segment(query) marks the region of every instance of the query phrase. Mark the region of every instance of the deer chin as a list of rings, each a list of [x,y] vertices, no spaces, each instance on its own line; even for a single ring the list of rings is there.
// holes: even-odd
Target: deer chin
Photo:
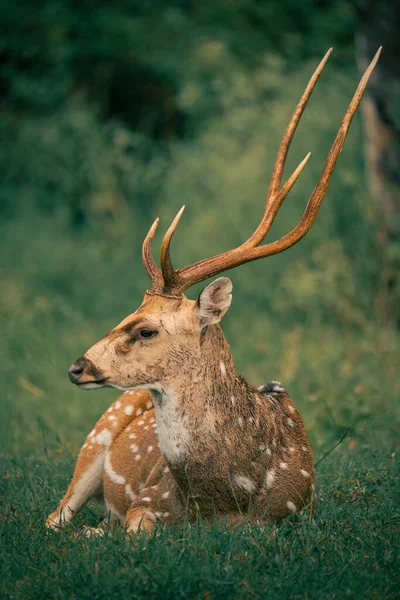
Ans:
[[[128,386],[124,386],[120,384],[115,383],[109,380],[104,383],[105,386],[110,387],[125,392],[139,390],[146,390],[150,391],[154,395],[160,395],[163,389],[159,382],[151,383],[133,384]]]
[[[87,390],[96,389],[104,387],[108,384],[106,380],[97,380],[99,381],[80,382],[82,383],[78,382],[76,384],[79,388]]]

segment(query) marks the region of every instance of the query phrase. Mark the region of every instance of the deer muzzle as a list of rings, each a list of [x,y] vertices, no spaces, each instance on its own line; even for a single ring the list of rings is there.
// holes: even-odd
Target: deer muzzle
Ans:
[[[88,389],[101,387],[106,383],[106,379],[100,370],[89,359],[84,356],[82,356],[70,366],[68,373],[71,382],[81,387]]]

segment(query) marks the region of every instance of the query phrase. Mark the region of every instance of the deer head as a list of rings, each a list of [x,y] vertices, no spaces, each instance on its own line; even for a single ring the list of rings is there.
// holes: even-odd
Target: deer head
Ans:
[[[297,243],[311,228],[325,196],[338,158],[341,151],[352,120],[380,54],[380,48],[363,76],[351,101],[329,153],[320,178],[308,201],[301,220],[291,231],[278,240],[261,245],[269,230],[282,203],[296,181],[309,158],[309,153],[282,186],[282,178],[287,154],[299,121],[314,88],[331,53],[330,49],[313,74],[293,114],[279,147],[267,196],[264,213],[258,226],[248,240],[238,247],[182,268],[174,269],[170,256],[170,244],[185,207],[180,210],[164,237],[161,248],[160,268],[156,263],[151,253],[151,245],[159,220],[154,222],[144,241],[143,248],[143,262],[152,282],[151,289],[146,291],[141,306],[92,347],[71,366],[69,373],[72,382],[86,389],[109,386],[124,390],[139,388],[159,390],[171,380],[187,369],[189,374],[202,359],[201,347],[210,330],[221,347],[224,343],[218,324],[229,308],[231,301],[232,283],[227,277],[221,277],[206,287],[196,302],[186,298],[184,292],[194,284],[245,263],[282,252]]]

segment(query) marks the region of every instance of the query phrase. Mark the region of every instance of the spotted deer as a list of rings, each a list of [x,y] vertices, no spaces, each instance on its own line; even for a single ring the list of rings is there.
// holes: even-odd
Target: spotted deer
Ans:
[[[257,522],[276,521],[304,508],[313,511],[315,503],[313,455],[301,415],[281,384],[276,382],[254,388],[237,373],[220,325],[232,302],[232,281],[226,277],[219,277],[203,289],[196,302],[187,298],[184,292],[197,283],[247,262],[282,252],[297,243],[311,228],[323,200],[353,117],[380,54],[380,49],[363,76],[342,121],[319,180],[309,199],[301,220],[291,231],[276,241],[260,245],[267,234],[281,205],[309,158],[309,153],[285,183],[281,184],[288,150],[303,111],[331,52],[327,53],[312,76],[293,114],[278,150],[263,216],[258,226],[247,241],[233,249],[183,268],[174,269],[170,257],[170,243],[183,212],[182,207],[163,238],[159,267],[153,259],[151,245],[158,223],[157,218],[143,242],[143,262],[153,285],[145,293],[141,306],[95,344],[69,368],[70,380],[82,389],[94,389],[109,386],[125,392],[103,415],[87,438],[80,452],[72,481],[58,508],[47,519],[47,527],[58,528],[71,521],[83,504],[91,497],[101,497],[111,517],[120,520],[127,531],[152,530],[157,522],[167,524],[200,514],[205,517],[224,517],[233,524],[247,517]]]

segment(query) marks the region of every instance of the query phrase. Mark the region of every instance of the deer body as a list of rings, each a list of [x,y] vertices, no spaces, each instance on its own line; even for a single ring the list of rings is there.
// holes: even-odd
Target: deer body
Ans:
[[[302,112],[329,56],[329,51],[313,75],[294,113],[279,148],[263,217],[259,225],[247,241],[237,248],[180,269],[172,268],[169,247],[183,210],[178,214],[162,240],[160,268],[153,259],[151,245],[158,222],[154,223],[143,243],[143,259],[153,287],[145,293],[141,306],[93,346],[70,367],[71,382],[85,389],[109,386],[126,392],[103,415],[82,448],[70,487],[58,508],[47,520],[48,527],[56,527],[70,520],[89,497],[102,496],[110,513],[124,522],[128,530],[152,529],[157,520],[168,523],[193,515],[227,517],[234,523],[246,516],[257,521],[276,521],[305,507],[313,511],[315,496],[312,454],[302,417],[280,383],[274,383],[255,389],[236,373],[233,360],[219,324],[229,308],[232,300],[232,281],[226,277],[217,278],[205,288],[196,301],[189,300],[183,293],[192,285],[240,264],[284,251],[302,238],[310,228],[326,193],[332,173],[354,115],[379,55],[379,50],[362,79],[345,115],[318,183],[311,195],[301,221],[293,230],[277,241],[261,245],[283,201],[305,165],[308,156],[282,186],[281,182],[287,153]]]
[[[280,384],[271,384],[262,391],[251,387],[236,373],[232,357],[219,325],[213,324],[202,334],[197,354],[192,348],[183,347],[171,357],[173,377],[152,383],[152,391],[127,391],[103,415],[83,445],[72,484],[57,510],[48,519],[48,526],[58,527],[61,522],[70,521],[81,505],[91,497],[102,496],[107,512],[126,523],[129,528],[136,528],[137,520],[150,515],[149,523],[153,525],[155,519],[168,522],[199,513],[204,516],[228,516],[235,519],[247,514],[256,519],[278,520],[292,512],[313,504],[313,472],[312,453],[300,414]],[[106,355],[106,361],[114,360],[106,352],[111,337],[107,336],[86,353],[99,363],[99,357]],[[87,486],[87,474],[96,474],[96,485]],[[110,334],[115,339],[117,330],[124,336],[125,321]],[[83,480],[86,495],[79,496],[79,482]],[[156,313],[160,299],[150,298]],[[149,300],[143,303],[149,315]],[[127,371],[126,380],[133,376]]]
[[[300,415],[280,384],[271,385],[268,395],[251,387],[235,371],[233,361],[219,326],[214,324],[206,332],[200,346],[200,356],[194,360],[195,366],[180,374],[179,386],[155,397],[155,411],[158,423],[165,421],[165,431],[158,429],[159,443],[174,479],[182,493],[185,502],[206,516],[219,515],[250,514],[257,518],[279,519],[293,510],[298,510],[311,501],[313,474],[312,454]],[[177,417],[181,433],[176,435],[176,449],[170,438],[170,431],[175,429],[173,422]],[[169,410],[168,403],[173,404],[173,410]]]

